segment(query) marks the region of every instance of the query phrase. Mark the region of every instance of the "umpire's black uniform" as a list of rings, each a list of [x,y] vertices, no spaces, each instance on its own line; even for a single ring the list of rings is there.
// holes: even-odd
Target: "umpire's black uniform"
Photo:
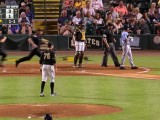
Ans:
[[[37,47],[33,48],[32,49],[29,55],[19,59],[20,60],[16,60],[16,66],[17,68],[18,64],[21,64],[19,63],[30,60],[34,55],[37,55],[39,58],[41,55],[41,53],[39,49],[41,42],[41,38],[39,36],[35,35],[34,35],[29,38],[33,40],[31,41],[33,41],[36,46],[37,44]]]
[[[110,27],[114,25],[110,24],[109,24],[107,29],[104,30],[103,37],[102,38],[104,46],[105,49],[103,58],[101,66],[103,67],[107,67],[108,58],[109,54],[110,54],[114,63],[115,67],[120,67],[120,64],[116,55],[115,50],[115,46],[114,42],[115,42],[112,29],[114,28]]]

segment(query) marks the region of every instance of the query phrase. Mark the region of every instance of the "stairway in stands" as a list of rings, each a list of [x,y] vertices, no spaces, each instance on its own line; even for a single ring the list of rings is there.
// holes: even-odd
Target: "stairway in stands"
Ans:
[[[60,2],[61,4],[60,0],[33,0],[34,7],[35,19],[34,29],[39,28],[43,29],[45,30],[45,34],[58,34],[57,27],[57,19],[59,18],[60,10],[61,6],[60,8]],[[45,19],[46,17],[46,21]]]

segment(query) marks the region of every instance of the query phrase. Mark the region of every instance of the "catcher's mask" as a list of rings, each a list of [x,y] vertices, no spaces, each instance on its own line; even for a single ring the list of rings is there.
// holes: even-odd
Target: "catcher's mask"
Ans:
[[[46,114],[44,118],[44,120],[53,120],[51,115],[50,114]]]

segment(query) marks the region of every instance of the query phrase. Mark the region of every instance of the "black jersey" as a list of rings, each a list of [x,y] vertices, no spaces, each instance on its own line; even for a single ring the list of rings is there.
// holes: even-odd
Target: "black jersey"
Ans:
[[[103,35],[106,35],[107,42],[109,43],[113,43],[114,42],[114,38],[113,33],[111,30],[106,29],[103,33]]]
[[[76,31],[74,32],[75,40],[78,41],[84,42],[86,38],[85,37],[85,31],[83,30],[79,30],[81,29],[76,28]]]
[[[4,36],[0,35],[0,41],[4,38]],[[2,43],[0,42],[0,49],[2,49]]]
[[[56,59],[55,52],[52,50],[46,50],[43,52],[42,53],[40,60],[40,64],[50,65],[54,65],[56,63]]]
[[[41,42],[41,38],[36,35],[32,35],[34,36],[31,36],[32,41],[38,46],[39,49]]]

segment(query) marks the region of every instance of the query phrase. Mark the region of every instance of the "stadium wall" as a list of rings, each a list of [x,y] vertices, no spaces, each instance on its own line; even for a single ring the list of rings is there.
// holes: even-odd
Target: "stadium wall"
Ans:
[[[134,39],[131,46],[132,46],[132,49],[149,50],[155,50],[160,49],[160,36],[156,35],[132,35]],[[27,41],[29,37],[28,35],[6,35],[7,37],[7,41],[2,45],[5,50],[17,50],[26,51],[30,49],[31,49],[30,46]],[[56,35],[44,35],[40,37],[42,38],[51,41],[54,43],[56,51],[57,50],[63,50],[74,49],[74,45],[72,39],[72,37]],[[87,44],[87,49],[102,49],[103,47],[102,41],[101,40],[101,36],[86,36]],[[122,48],[121,47],[120,37],[119,35],[115,35],[115,38],[117,41],[115,45],[117,50]]]

